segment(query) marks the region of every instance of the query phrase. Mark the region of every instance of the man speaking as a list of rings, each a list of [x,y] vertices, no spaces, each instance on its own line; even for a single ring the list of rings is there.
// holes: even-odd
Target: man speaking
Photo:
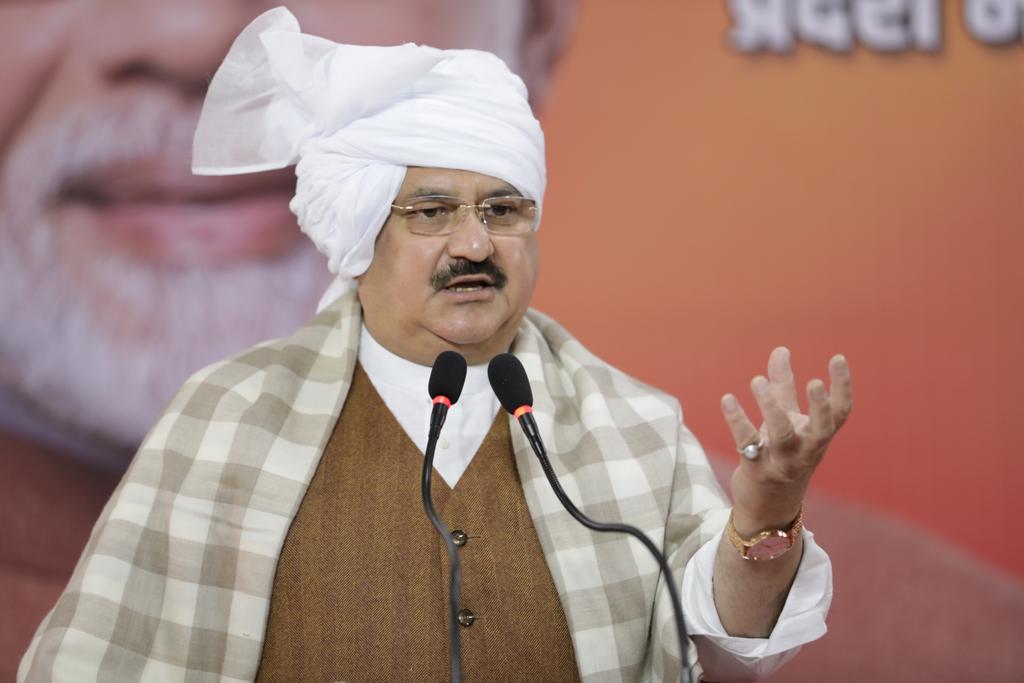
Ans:
[[[193,169],[202,174],[248,173],[298,165],[293,211],[336,277],[313,320],[290,337],[266,343],[194,374],[155,424],[100,519],[66,590],[40,627],[19,671],[19,680],[446,680],[449,676],[445,551],[420,508],[418,480],[430,411],[426,388],[431,362],[445,349],[460,352],[471,365],[460,401],[452,408],[435,462],[435,500],[444,523],[458,535],[463,574],[462,669],[466,680],[678,680],[681,660],[665,580],[681,585],[695,679],[744,681],[773,671],[804,643],[821,636],[832,588],[829,560],[803,528],[802,501],[809,479],[851,406],[849,369],[838,355],[830,364],[831,388],[814,379],[807,387],[808,414],[801,413],[786,349],[773,351],[765,376],[751,382],[765,424],[757,429],[731,394],[721,406],[744,457],[732,480],[733,507],[730,511],[695,438],[683,427],[677,401],[603,364],[552,320],[527,309],[538,272],[537,228],[541,219],[545,181],[543,137],[520,81],[493,54],[405,45],[385,48],[342,45],[301,33],[292,14],[280,7],[256,18],[239,36],[211,84],[195,139]],[[584,511],[601,521],[633,524],[653,539],[667,557],[674,576],[664,577],[638,544],[620,537],[596,537],[562,510],[521,432],[512,429],[487,383],[485,363],[509,349],[525,364],[535,395],[534,414],[563,487]]]

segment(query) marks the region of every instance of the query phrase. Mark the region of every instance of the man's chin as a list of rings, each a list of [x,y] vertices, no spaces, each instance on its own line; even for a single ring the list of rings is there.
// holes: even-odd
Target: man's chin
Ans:
[[[509,320],[503,325],[492,324],[488,325],[460,325],[445,329],[436,330],[435,334],[446,344],[466,357],[467,362],[472,365],[486,363],[497,354],[507,351],[518,325],[512,326]]]

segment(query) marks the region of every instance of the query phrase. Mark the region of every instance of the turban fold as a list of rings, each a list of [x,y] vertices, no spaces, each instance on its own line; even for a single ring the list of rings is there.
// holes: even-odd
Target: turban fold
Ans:
[[[257,17],[240,33],[210,84],[194,139],[192,171],[201,175],[230,175],[277,169],[296,163],[297,188],[290,206],[301,228],[328,259],[328,269],[338,277],[321,300],[320,309],[346,290],[370,266],[375,239],[388,216],[408,166],[460,169],[493,176],[508,182],[541,207],[546,181],[543,133],[530,108],[524,83],[495,55],[477,50],[444,50],[411,44],[389,47],[345,45],[302,33],[294,15],[280,6]]]

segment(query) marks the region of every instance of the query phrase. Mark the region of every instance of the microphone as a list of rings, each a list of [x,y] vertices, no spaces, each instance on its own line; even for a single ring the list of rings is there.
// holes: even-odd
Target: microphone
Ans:
[[[467,372],[467,365],[465,360],[459,353],[452,351],[444,351],[436,357],[428,383],[428,392],[432,400],[433,407],[428,438],[437,439],[450,407],[458,401],[464,385]]]
[[[460,397],[466,379],[467,365],[463,356],[453,351],[443,351],[435,360],[428,383],[428,391],[433,404],[421,480],[421,492],[424,509],[428,518],[445,543],[450,567],[449,606],[449,640],[451,667],[451,679],[453,683],[462,683],[461,667],[460,636],[458,618],[460,597],[461,567],[457,548],[449,531],[438,515],[432,503],[431,488],[431,478],[436,444],[449,409]]]
[[[680,679],[686,683],[692,683],[688,660],[687,637],[680,598],[669,567],[663,555],[651,540],[637,528],[625,524],[597,522],[583,514],[565,493],[550,463],[533,414],[533,395],[526,372],[520,361],[511,353],[503,353],[493,358],[488,367],[488,375],[491,386],[505,410],[516,417],[541,465],[545,475],[557,498],[569,514],[584,526],[594,531],[627,533],[641,542],[657,561],[664,576],[673,607],[682,664]]]

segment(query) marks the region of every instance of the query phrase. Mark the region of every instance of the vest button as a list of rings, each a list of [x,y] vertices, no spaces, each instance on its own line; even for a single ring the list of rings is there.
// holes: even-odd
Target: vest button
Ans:
[[[468,627],[472,625],[476,618],[472,611],[464,608],[458,612],[457,617],[460,624],[464,627]]]
[[[463,530],[456,529],[451,532],[452,538],[455,545],[460,547],[465,545],[468,541],[468,536]]]

